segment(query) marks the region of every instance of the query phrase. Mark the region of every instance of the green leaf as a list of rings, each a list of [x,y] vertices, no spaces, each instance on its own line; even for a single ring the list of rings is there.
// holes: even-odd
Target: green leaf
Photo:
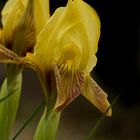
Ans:
[[[15,140],[20,134],[24,129],[33,119],[41,110],[45,105],[45,101],[44,101],[40,104],[36,107],[36,108],[30,115],[27,119],[28,120],[25,120],[23,124],[20,128],[16,133],[14,137],[13,136],[12,140]]]
[[[113,107],[113,106],[116,102],[120,96],[120,94],[116,96],[111,105],[106,111],[100,118],[97,122],[95,126],[94,126],[86,139],[87,140],[93,140],[93,138],[95,135],[95,133],[97,129],[103,120],[105,119],[106,115],[106,114],[109,110],[109,109]]]
[[[45,110],[40,120],[34,136],[33,139],[34,140],[55,140],[56,135],[58,127],[60,117],[61,113],[62,112],[58,112],[54,111],[50,112],[49,113],[48,115],[46,110]]]
[[[7,68],[7,77],[2,86],[0,94],[0,99],[4,98],[8,98],[7,99],[1,102],[0,105],[0,138],[3,140],[8,140],[14,124],[18,107],[20,96],[21,91],[22,77],[22,69],[13,65],[8,65]],[[13,93],[12,94],[12,95],[9,94]]]
[[[2,102],[0,105],[0,131],[1,139],[3,140],[7,140],[8,138],[7,134],[6,136],[7,129],[7,125],[6,125],[8,120],[7,116],[8,108],[7,102]],[[5,97],[7,92],[7,79],[5,79],[3,83],[1,88],[0,97]]]
[[[17,91],[15,90],[19,90],[17,89],[16,89],[9,94],[2,98],[0,98],[0,103],[1,103],[7,99]]]

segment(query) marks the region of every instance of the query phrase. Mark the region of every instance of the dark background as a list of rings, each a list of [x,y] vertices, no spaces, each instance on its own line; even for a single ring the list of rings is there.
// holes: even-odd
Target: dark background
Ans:
[[[122,0],[84,0],[96,9],[101,21],[101,35],[99,43],[99,47],[97,55],[98,59],[98,62],[92,73],[94,77],[97,81],[104,89],[108,93],[109,99],[112,102],[117,95],[120,94],[120,96],[113,108],[113,116],[110,118],[106,118],[98,128],[96,132],[96,140],[140,140],[140,120],[139,122],[140,114],[140,48],[140,7],[137,0],[130,1]],[[66,109],[62,115],[60,126],[60,130],[58,134],[58,139],[71,140],[83,140],[88,133],[90,129],[94,126],[102,114],[98,111],[81,96]],[[22,123],[22,119],[24,119],[21,114],[26,117],[31,110],[44,96],[38,92],[40,92],[40,87],[36,74],[29,70],[25,70],[24,75],[23,95],[22,96],[19,114],[18,116],[17,127],[21,126],[18,122]],[[35,122],[29,127],[25,129],[19,140],[25,139],[30,140],[35,128]],[[51,15],[57,7],[66,5],[67,0],[51,0]],[[0,74],[1,82],[4,78],[3,73],[4,69],[3,65],[1,65]],[[1,1],[0,4],[3,5],[4,1]],[[26,107],[29,108],[26,111]]]

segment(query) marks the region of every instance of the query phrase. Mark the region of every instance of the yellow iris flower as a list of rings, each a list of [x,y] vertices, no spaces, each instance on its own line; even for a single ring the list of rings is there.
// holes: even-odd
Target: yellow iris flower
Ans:
[[[14,63],[19,64],[29,65],[35,69],[37,68],[47,83],[46,87],[52,86],[52,84],[48,82],[50,77],[55,77],[52,81],[57,88],[57,95],[56,102],[53,109],[60,111],[66,107],[71,101],[81,94],[86,98],[102,112],[106,112],[110,105],[107,99],[107,95],[98,85],[90,75],[90,73],[95,66],[97,62],[96,54],[100,35],[100,21],[98,16],[95,10],[82,0],[68,0],[66,7],[59,7],[50,18],[49,11],[49,0],[34,0],[34,11],[31,4],[32,0],[27,4],[26,0],[9,0],[6,5],[2,13],[3,17],[2,19],[3,23],[2,39],[3,47],[1,44],[0,51],[0,62]],[[8,49],[4,48],[4,45],[13,38],[13,32],[15,32],[15,28],[20,28],[18,36],[16,38],[15,42],[19,42],[19,38],[21,30],[23,30],[24,34],[22,37],[23,41],[28,42],[23,44],[27,47],[34,46],[34,50],[30,52],[26,51],[25,57],[20,57],[16,54]],[[26,7],[30,10],[26,10],[27,19],[33,19],[27,24],[31,29],[25,27],[24,31],[17,23],[18,20],[20,24],[20,17],[22,17],[22,14]],[[111,109],[109,109],[107,113],[108,116],[111,116]],[[25,24],[29,20],[24,20]],[[20,47],[16,45],[16,49]],[[19,44],[22,43],[21,39]],[[33,27],[34,27],[35,25],[35,31]]]

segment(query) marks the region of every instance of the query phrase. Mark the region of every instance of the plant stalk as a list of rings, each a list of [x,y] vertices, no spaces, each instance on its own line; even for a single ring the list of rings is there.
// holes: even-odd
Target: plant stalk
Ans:
[[[8,64],[6,68],[7,68],[7,77],[4,82],[2,86],[0,94],[0,98],[7,96],[12,93],[14,93],[10,96],[4,101],[0,104],[0,138],[3,140],[9,140],[10,135],[12,131],[13,125],[14,125],[16,116],[19,103],[21,93],[22,79],[22,68],[18,66],[12,64]]]

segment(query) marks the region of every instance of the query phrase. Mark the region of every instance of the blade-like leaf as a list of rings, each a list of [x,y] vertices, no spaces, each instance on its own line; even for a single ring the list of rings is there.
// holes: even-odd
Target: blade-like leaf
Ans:
[[[12,95],[17,92],[14,92],[18,90],[19,89],[16,89],[9,94],[2,98],[0,98],[0,103],[1,103],[7,99]]]
[[[62,112],[52,111],[48,113],[47,114],[46,108],[39,122],[33,138],[33,140],[55,140],[57,132],[59,121],[61,113]]]
[[[113,106],[116,102],[120,96],[120,95],[121,94],[117,95],[110,106],[106,111],[100,118],[97,122],[95,126],[94,126],[86,139],[87,140],[93,140],[93,138],[95,135],[95,133],[97,129],[103,120],[105,119],[106,115],[106,114],[109,110],[109,109],[113,107]]]
[[[20,134],[24,129],[33,119],[39,112],[40,110],[41,112],[41,110],[45,105],[45,101],[43,101],[43,102],[36,107],[36,108],[30,115],[27,119],[26,121],[25,119],[25,122],[23,124],[16,133],[15,136],[11,139],[14,140],[20,135]]]
[[[1,99],[5,97],[7,98],[6,99],[0,103],[0,139],[4,140],[8,140],[12,129],[15,121],[16,114],[18,107],[21,90],[21,87],[22,79],[20,71],[22,70],[14,69],[13,71],[9,70],[11,71],[11,75],[9,75],[9,71],[7,77],[4,81],[2,85],[0,93],[0,97]],[[12,94],[12,96],[10,96],[11,92]],[[10,95],[8,96],[10,97],[6,97],[6,96]],[[8,69],[7,70],[8,72]],[[15,78],[12,78],[13,77]]]

